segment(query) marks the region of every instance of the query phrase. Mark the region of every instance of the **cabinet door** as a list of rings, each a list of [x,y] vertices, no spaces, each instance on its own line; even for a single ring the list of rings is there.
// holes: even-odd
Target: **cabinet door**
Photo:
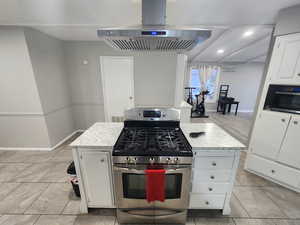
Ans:
[[[83,180],[87,195],[88,204],[92,206],[111,207],[113,206],[113,199],[111,175],[111,169],[110,162],[109,153],[105,152],[87,151],[83,151],[81,156],[82,160]]]
[[[257,119],[253,130],[250,147],[252,151],[258,155],[264,156],[264,157],[272,159],[276,159],[278,153],[286,131],[290,118],[289,114],[271,112],[263,111]]]
[[[282,81],[286,80],[290,80],[299,79],[300,81],[300,34],[295,34],[297,35],[290,35],[282,37],[281,36],[280,45],[278,51],[281,51],[281,57],[279,69],[277,75],[277,79]]]
[[[287,130],[286,136],[284,140],[278,157],[278,161],[283,163],[300,169],[300,151],[299,147],[300,135],[300,116],[292,116],[292,117],[291,121]]]

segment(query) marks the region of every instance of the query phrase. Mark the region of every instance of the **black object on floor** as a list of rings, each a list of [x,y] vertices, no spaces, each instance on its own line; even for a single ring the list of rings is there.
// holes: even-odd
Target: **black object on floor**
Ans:
[[[205,132],[192,132],[188,135],[192,138],[196,138],[205,134]]]
[[[73,160],[69,166],[68,165],[67,172],[70,176],[70,181],[72,185],[74,192],[77,197],[81,197],[80,192],[77,176],[74,162]]]
[[[80,191],[78,183],[75,183],[71,181],[71,182],[75,195],[80,198],[80,196],[81,198]]]
[[[76,175],[76,171],[74,163],[74,161],[72,161],[70,165],[69,165],[67,170],[67,174],[72,175]]]

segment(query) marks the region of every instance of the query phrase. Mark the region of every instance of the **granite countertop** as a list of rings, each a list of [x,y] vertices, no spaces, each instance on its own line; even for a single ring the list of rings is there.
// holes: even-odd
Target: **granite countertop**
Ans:
[[[217,149],[224,150],[241,150],[245,148],[246,146],[244,145],[235,138],[233,137],[224,130],[217,125],[213,123],[181,123],[180,126],[182,130],[193,149],[194,150],[219,150]],[[192,132],[201,132],[201,131],[205,132],[205,134],[196,138],[190,138],[189,135]]]
[[[187,139],[191,145],[194,150],[230,150],[240,150],[246,147],[237,140],[230,135],[225,131],[214,123],[181,123],[180,126]],[[112,149],[112,147],[115,143],[123,127],[123,123],[114,123],[100,122],[96,123],[69,145],[75,147],[96,147],[108,149]],[[190,138],[188,133],[195,132],[199,132],[202,131],[206,132],[205,135],[196,138]]]
[[[80,136],[71,143],[70,146],[75,147],[96,147],[108,149],[112,149],[112,147],[115,143],[117,140],[124,125],[123,123],[103,122],[100,122],[96,123],[87,130]]]

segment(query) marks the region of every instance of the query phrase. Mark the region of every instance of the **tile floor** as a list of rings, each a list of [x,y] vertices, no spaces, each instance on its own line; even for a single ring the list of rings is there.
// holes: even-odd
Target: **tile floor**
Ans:
[[[110,209],[101,209],[91,210],[90,215],[79,215],[79,205],[80,201],[74,194],[68,181],[66,170],[69,163],[72,159],[72,154],[70,148],[67,143],[52,152],[40,152],[0,151],[0,225],[118,225],[115,216],[115,211]],[[300,194],[288,190],[255,175],[249,173],[243,170],[243,166],[245,158],[245,152],[242,155],[231,203],[232,209],[231,215],[224,217],[219,211],[209,210],[193,210],[189,211],[188,220],[188,225],[300,225]]]

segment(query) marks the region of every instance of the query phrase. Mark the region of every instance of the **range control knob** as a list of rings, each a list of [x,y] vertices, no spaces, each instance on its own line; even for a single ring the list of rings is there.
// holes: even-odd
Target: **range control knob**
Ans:
[[[167,158],[166,159],[166,163],[171,163],[171,158],[169,157]]]
[[[175,158],[174,159],[174,163],[179,163],[179,158],[177,157]]]
[[[152,164],[155,162],[155,159],[152,157],[149,158],[149,163]]]
[[[129,159],[129,163],[136,164],[137,160],[137,158],[135,157],[130,157]]]

